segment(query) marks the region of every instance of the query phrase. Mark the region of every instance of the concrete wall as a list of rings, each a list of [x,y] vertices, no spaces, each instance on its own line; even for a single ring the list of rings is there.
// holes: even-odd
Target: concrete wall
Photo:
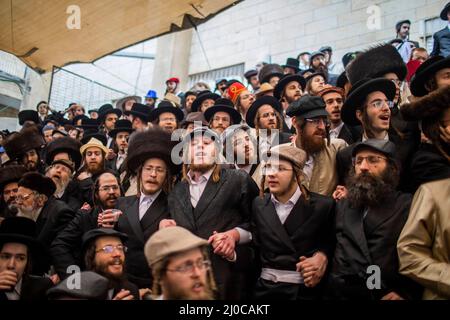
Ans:
[[[419,36],[421,20],[438,16],[447,0],[294,0],[246,0],[198,27],[200,37],[203,43],[210,65],[209,69],[197,36],[193,35],[189,61],[189,74],[192,74],[245,62],[247,70],[270,55],[272,62],[283,64],[287,57],[296,57],[300,51],[314,51],[324,45],[331,45],[335,51],[335,60],[340,61],[342,55],[349,51],[365,48],[372,44],[393,39],[395,35],[395,22],[409,18],[412,22],[410,39],[420,41]],[[369,30],[366,23],[370,15],[367,10],[370,5],[377,5],[381,10],[381,27],[377,30]]]

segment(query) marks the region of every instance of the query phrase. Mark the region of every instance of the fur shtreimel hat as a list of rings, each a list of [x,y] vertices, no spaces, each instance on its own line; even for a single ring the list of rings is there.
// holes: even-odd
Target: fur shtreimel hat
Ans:
[[[391,72],[396,74],[401,81],[403,81],[407,74],[407,68],[402,58],[396,49],[391,44],[384,44],[373,47],[366,51],[360,54],[347,66],[346,70],[349,81],[353,85],[357,82],[365,78],[377,78]]]
[[[157,158],[163,160],[172,174],[176,174],[180,171],[181,167],[174,164],[171,159],[171,153],[173,148],[177,143],[177,141],[171,141],[171,134],[158,128],[153,128],[143,132],[135,133],[130,140],[129,144],[128,153],[125,163],[127,170],[131,172],[136,173],[139,167],[145,163],[145,161],[151,158]]]
[[[435,91],[413,102],[406,104],[402,105],[401,112],[405,120],[411,121],[424,120],[439,119],[444,111],[450,107],[450,87],[446,86]]]
[[[28,151],[35,149],[40,150],[45,143],[44,139],[35,126],[31,126],[21,130],[19,133],[16,133],[9,136],[4,145],[5,150],[8,156],[12,160],[16,160],[20,158]]]

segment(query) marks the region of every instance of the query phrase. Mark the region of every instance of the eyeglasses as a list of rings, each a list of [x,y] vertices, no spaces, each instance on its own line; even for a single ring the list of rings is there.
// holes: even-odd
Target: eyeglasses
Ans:
[[[196,267],[200,270],[209,270],[211,266],[211,262],[208,260],[199,260],[196,262],[188,262],[174,269],[166,269],[167,271],[174,272],[178,272],[184,274],[189,274],[193,272],[194,271],[194,267]]]
[[[266,164],[263,168],[263,175],[269,175],[273,174],[286,172],[291,171],[293,171],[293,168],[286,168],[282,166],[278,165],[276,165]]]
[[[162,174],[166,172],[166,169],[159,167],[145,167],[144,166],[143,171],[147,173],[156,172],[158,174]]]
[[[110,190],[115,191],[119,190],[119,186],[117,185],[114,185],[110,186],[103,186],[98,189],[101,191],[106,192]]]
[[[330,124],[329,120],[325,118],[314,118],[312,119],[305,119],[305,121],[312,124],[316,126],[318,126],[322,123],[323,123],[325,127],[329,126]]]
[[[386,100],[376,100],[368,104],[377,109],[380,109],[386,105],[391,109],[393,108],[394,104],[392,101]]]
[[[22,202],[27,200],[32,196],[30,195],[34,195],[36,193],[32,192],[26,195],[17,195],[16,197],[16,201]]]
[[[361,166],[363,161],[366,160],[369,165],[375,165],[379,164],[382,160],[387,160],[387,158],[380,156],[368,156],[366,157],[357,157],[352,159],[353,165],[356,166]]]
[[[99,252],[102,251],[105,253],[110,254],[114,252],[114,250],[118,250],[120,252],[126,253],[128,249],[126,246],[122,245],[107,245],[102,248],[95,251],[95,252]]]

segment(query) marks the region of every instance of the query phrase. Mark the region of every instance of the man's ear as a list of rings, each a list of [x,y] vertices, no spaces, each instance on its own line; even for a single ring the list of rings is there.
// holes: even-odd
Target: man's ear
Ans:
[[[356,110],[356,114],[355,114],[357,119],[362,123],[363,123],[363,114],[361,110]]]

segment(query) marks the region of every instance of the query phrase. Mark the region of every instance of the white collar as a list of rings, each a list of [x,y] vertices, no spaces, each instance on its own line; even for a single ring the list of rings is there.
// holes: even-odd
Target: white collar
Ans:
[[[345,122],[341,121],[340,125],[333,129],[330,129],[330,132],[333,132],[340,133],[341,130],[344,125],[344,123]]]
[[[214,168],[213,168],[208,171],[202,174],[200,177],[199,181],[197,183],[193,178],[193,173],[190,169],[189,171],[187,175],[188,175],[189,180],[190,184],[197,184],[201,182],[201,178],[202,178],[207,181],[209,180],[214,170]]]
[[[272,193],[271,195],[271,201],[275,204],[279,205],[283,205],[290,204],[295,205],[299,199],[302,193],[299,187],[298,186],[296,190],[294,193],[291,197],[286,203],[282,203],[278,200],[276,198]]]
[[[362,137],[362,142],[363,142],[369,139],[366,135],[365,132]],[[381,140],[389,141],[389,136],[387,132],[386,133],[386,134],[384,138]]]
[[[146,195],[142,193],[141,192],[140,199],[139,203],[142,204],[143,201],[148,200],[152,203],[157,199],[162,190],[160,188],[160,190],[153,194],[149,195]]]

